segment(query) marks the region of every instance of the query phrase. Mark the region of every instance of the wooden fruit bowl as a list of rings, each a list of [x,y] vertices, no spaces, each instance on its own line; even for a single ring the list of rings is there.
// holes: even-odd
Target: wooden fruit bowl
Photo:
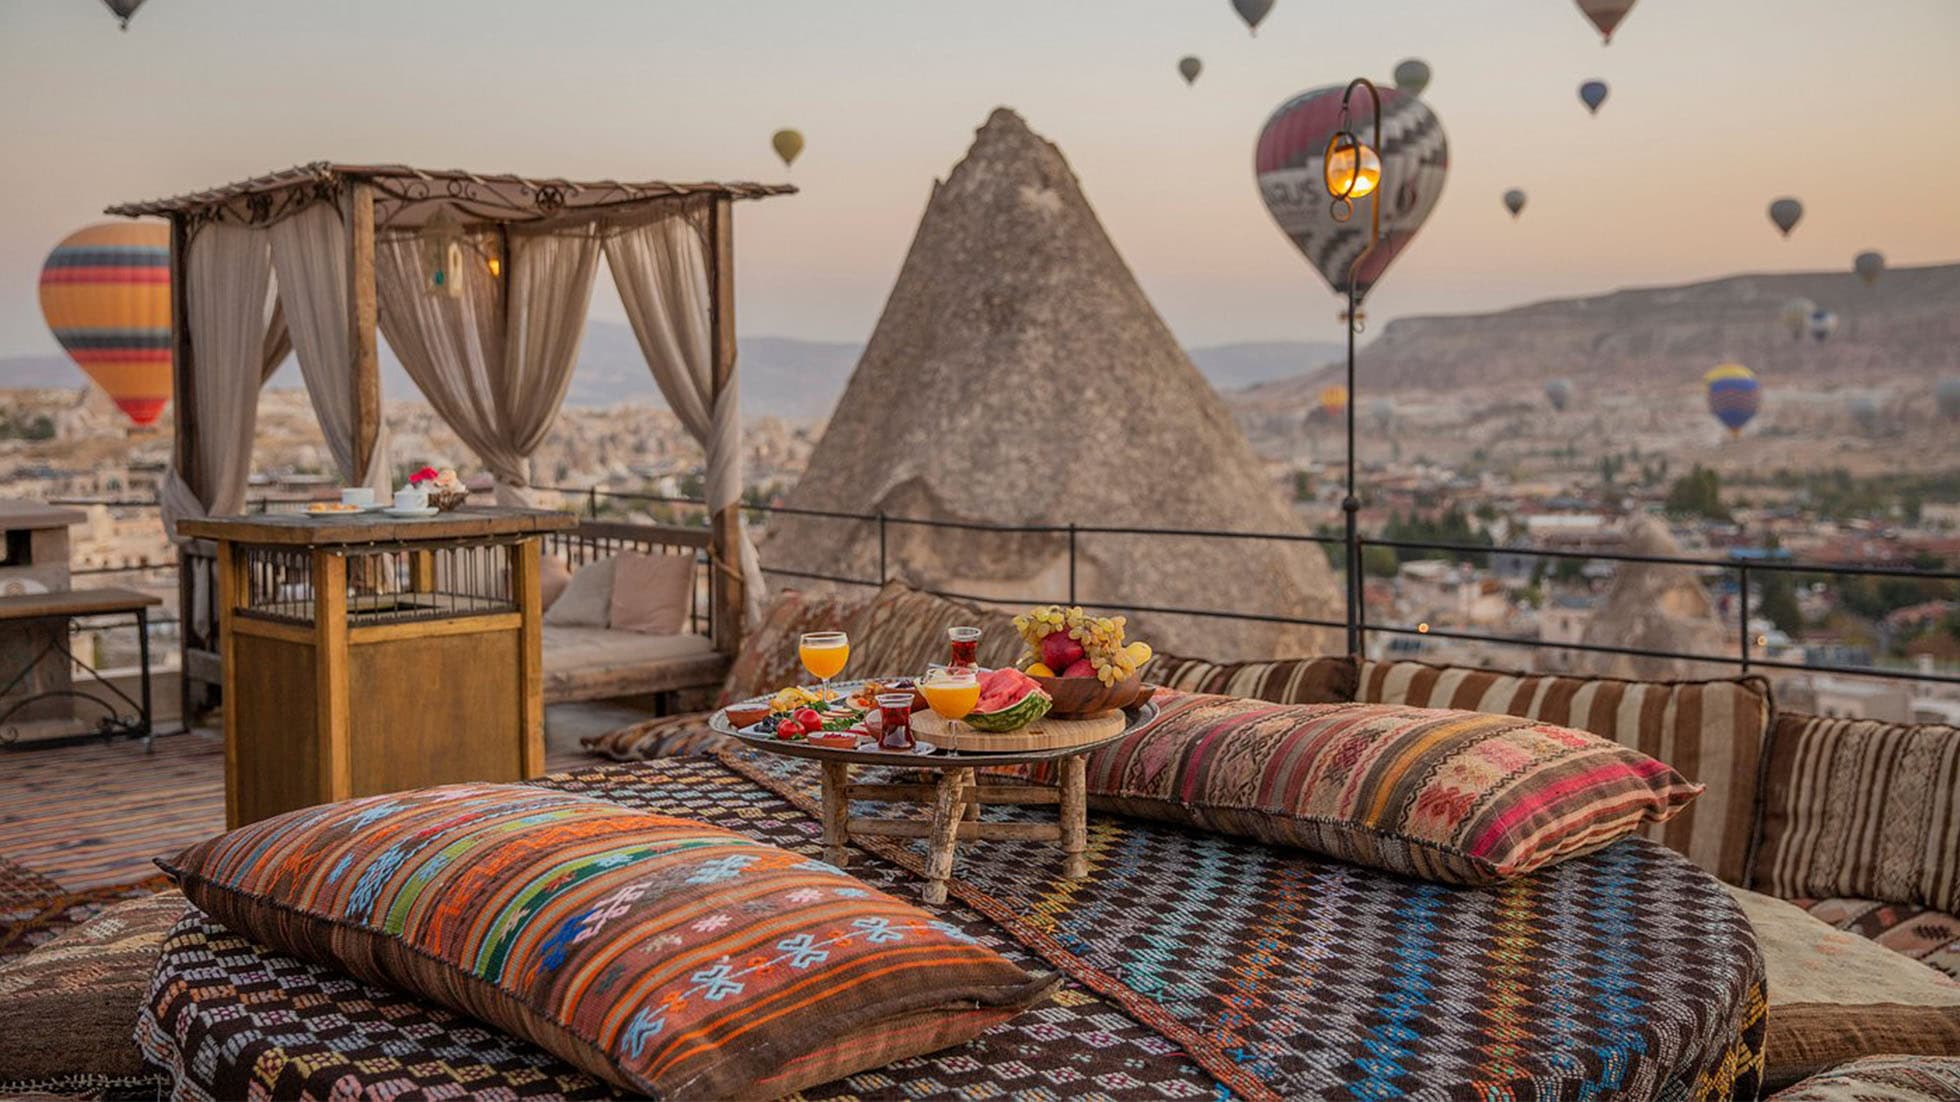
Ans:
[[[1097,677],[1044,677],[1031,675],[1054,700],[1049,715],[1058,718],[1078,718],[1095,715],[1113,709],[1128,708],[1149,699],[1156,687],[1144,684],[1139,674],[1134,675],[1113,685],[1104,685]]]

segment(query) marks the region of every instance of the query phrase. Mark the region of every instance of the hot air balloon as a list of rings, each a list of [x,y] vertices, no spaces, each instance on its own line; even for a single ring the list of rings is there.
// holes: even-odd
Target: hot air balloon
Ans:
[[[1878,402],[1869,395],[1860,394],[1852,396],[1848,402],[1848,408],[1853,418],[1866,433],[1871,434],[1876,433],[1881,426],[1881,412]]]
[[[1885,269],[1885,259],[1882,253],[1869,250],[1858,253],[1854,258],[1853,270],[1866,285],[1874,285]]]
[[[1202,71],[1202,63],[1196,56],[1186,56],[1181,58],[1177,65],[1178,70],[1188,84],[1193,84]]]
[[[1503,196],[1503,204],[1515,219],[1526,204],[1526,193],[1520,189],[1513,188],[1505,192]]]
[[[1960,376],[1948,376],[1939,380],[1935,388],[1936,405],[1942,415],[1952,419],[1960,419]]]
[[[1577,0],[1579,9],[1586,18],[1593,23],[1602,35],[1603,42],[1610,44],[1611,35],[1633,5],[1634,0]]]
[[[1597,79],[1592,79],[1584,82],[1579,86],[1579,97],[1588,109],[1590,113],[1595,114],[1608,96],[1608,87],[1605,82]]]
[[[1783,306],[1779,315],[1780,321],[1790,333],[1793,339],[1800,340],[1808,332],[1810,315],[1818,308],[1813,301],[1806,298],[1799,297],[1788,300]]]
[[[104,0],[105,4],[118,19],[120,27],[125,33],[130,20],[145,0]]]
[[[1561,378],[1547,382],[1544,389],[1545,394],[1552,407],[1557,411],[1563,411],[1568,408],[1573,394],[1573,385],[1569,380]]]
[[[1742,428],[1759,412],[1761,401],[1760,383],[1747,367],[1732,363],[1724,363],[1710,370],[1704,377],[1710,412],[1734,435],[1739,435]]]
[[[1256,28],[1270,12],[1276,0],[1231,0],[1232,6],[1248,27],[1249,31],[1256,35]]]
[[[799,130],[786,128],[777,131],[772,135],[771,142],[773,149],[788,168],[793,162],[800,154],[804,147],[804,138]]]
[[[1339,417],[1346,409],[1349,399],[1349,393],[1345,385],[1333,384],[1320,389],[1317,397],[1319,410],[1329,418]]]
[[[1791,197],[1783,197],[1775,200],[1769,205],[1768,212],[1770,219],[1779,229],[1786,239],[1794,227],[1802,217],[1803,207],[1800,201]]]
[[[1391,400],[1384,398],[1373,400],[1369,408],[1371,418],[1378,432],[1387,433],[1393,424],[1395,413],[1395,407]]]
[[[54,336],[80,368],[105,391],[130,420],[141,427],[155,423],[172,392],[172,355],[168,226],[153,222],[120,222],[87,227],[67,237],[47,256],[39,280],[40,307]]]
[[[1832,311],[1818,307],[1812,311],[1807,320],[1807,332],[1817,343],[1822,343],[1835,333],[1839,323],[1838,316]]]
[[[1283,103],[1265,123],[1255,149],[1255,173],[1262,197],[1276,223],[1337,293],[1348,293],[1351,266],[1368,244],[1370,199],[1360,199],[1346,221],[1335,220],[1323,167],[1329,141],[1339,127],[1343,87],[1330,86],[1303,93]],[[1353,274],[1355,298],[1359,302],[1423,224],[1439,198],[1448,170],[1448,142],[1438,119],[1420,99],[1395,89],[1381,89],[1383,148],[1379,153],[1380,239]],[[1373,142],[1372,104],[1364,94],[1356,94],[1349,128],[1364,142]]]
[[[1393,73],[1395,87],[1411,95],[1420,95],[1431,81],[1431,71],[1429,65],[1420,59],[1410,58],[1397,63]]]

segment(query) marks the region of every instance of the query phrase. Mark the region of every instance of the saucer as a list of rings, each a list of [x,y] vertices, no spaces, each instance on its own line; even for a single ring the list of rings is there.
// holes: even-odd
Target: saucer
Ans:
[[[441,511],[432,506],[428,506],[420,508],[400,508],[389,506],[383,510],[390,516],[402,518],[418,518],[435,516]]]

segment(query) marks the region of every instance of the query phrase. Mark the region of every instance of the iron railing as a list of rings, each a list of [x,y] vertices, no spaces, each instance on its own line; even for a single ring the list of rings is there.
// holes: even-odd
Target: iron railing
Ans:
[[[878,587],[891,579],[887,535],[892,525],[1005,534],[1047,534],[1065,537],[1068,562],[1066,603],[1078,605],[1077,564],[1081,536],[1110,535],[1308,543],[1339,550],[1339,561],[1350,576],[1371,547],[1418,554],[1513,555],[1526,558],[1678,566],[1700,571],[1734,572],[1737,586],[1737,650],[1728,653],[1708,654],[1597,643],[1573,642],[1435,626],[1370,622],[1366,613],[1365,582],[1347,587],[1343,620],[1256,612],[1125,603],[1102,610],[1330,628],[1350,632],[1358,653],[1365,654],[1370,633],[1629,657],[1681,660],[1736,666],[1743,672],[1762,669],[1874,677],[1928,683],[1960,684],[1960,674],[1928,670],[1791,661],[1762,654],[1750,626],[1752,579],[1771,574],[1834,577],[1890,577],[1931,582],[1960,582],[1960,571],[1742,560],[1610,551],[1579,551],[1280,532],[1073,524],[997,524],[745,503],[745,512],[821,518],[877,525],[878,578],[762,567],[778,577],[860,586]],[[705,508],[702,499],[637,492],[538,486],[542,490],[584,500],[588,513],[597,517],[602,499]],[[1041,604],[1058,600],[1055,594],[1010,597],[934,589],[940,596],[991,604]]]

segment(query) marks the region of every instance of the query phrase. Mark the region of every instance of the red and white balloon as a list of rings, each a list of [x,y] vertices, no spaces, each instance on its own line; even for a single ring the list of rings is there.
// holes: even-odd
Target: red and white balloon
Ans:
[[[1323,164],[1329,141],[1339,129],[1344,86],[1331,86],[1302,93],[1282,104],[1265,124],[1255,149],[1255,173],[1263,200],[1281,229],[1337,293],[1347,294],[1351,266],[1367,245],[1370,229],[1369,199],[1357,200],[1345,221],[1337,220],[1325,181]],[[1355,272],[1355,296],[1358,302],[1415,235],[1438,201],[1448,170],[1447,140],[1439,120],[1421,100],[1405,91],[1381,88],[1380,240]],[[1373,105],[1364,88],[1351,97],[1348,128],[1364,144],[1374,143]]]

